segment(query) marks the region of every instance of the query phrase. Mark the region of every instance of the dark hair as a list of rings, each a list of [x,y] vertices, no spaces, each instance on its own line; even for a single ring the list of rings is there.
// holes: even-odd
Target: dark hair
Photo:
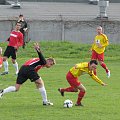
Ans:
[[[23,14],[20,14],[19,17],[23,17]]]
[[[99,65],[98,64],[97,60],[91,60],[90,63],[90,65],[94,63],[95,65]]]
[[[16,24],[17,26],[17,23],[21,24],[21,22],[16,22],[15,26]]]

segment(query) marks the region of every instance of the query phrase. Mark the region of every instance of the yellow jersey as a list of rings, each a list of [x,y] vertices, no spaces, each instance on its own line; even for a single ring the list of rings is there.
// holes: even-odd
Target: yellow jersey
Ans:
[[[103,84],[103,82],[95,75],[94,75],[93,71],[90,71],[89,68],[89,63],[87,62],[82,62],[84,63],[79,63],[75,65],[75,66],[70,69],[71,74],[75,77],[78,77],[86,73],[90,75],[92,79],[99,83],[99,84]]]
[[[96,35],[94,42],[92,45],[92,50],[96,51],[99,55],[100,54],[104,52],[105,51],[105,47],[109,45],[109,41],[106,35],[104,34],[99,34],[101,35]],[[98,46],[98,44],[101,44],[102,46],[100,49]]]

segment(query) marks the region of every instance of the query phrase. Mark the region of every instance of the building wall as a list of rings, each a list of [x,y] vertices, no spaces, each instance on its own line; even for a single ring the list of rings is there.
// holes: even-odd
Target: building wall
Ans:
[[[83,43],[92,43],[95,35],[96,35],[96,27],[100,25],[102,25],[104,29],[105,34],[108,36],[111,43],[120,43],[120,21],[83,21],[43,21],[37,20],[35,21],[28,21],[28,22],[30,26],[29,35],[28,33],[29,39],[30,37],[32,41],[69,41]],[[0,31],[1,29],[0,36],[0,41],[4,41],[9,37],[10,31],[11,31],[13,27],[14,29],[15,21],[0,21]]]

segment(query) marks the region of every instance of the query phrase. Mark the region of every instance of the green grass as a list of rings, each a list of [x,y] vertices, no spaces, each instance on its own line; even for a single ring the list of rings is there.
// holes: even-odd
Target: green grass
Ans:
[[[91,45],[83,45],[74,43],[64,42],[42,42],[41,47],[45,57],[54,56],[57,62],[55,66],[49,69],[40,69],[39,73],[43,80],[44,80],[48,96],[48,97],[54,104],[54,106],[42,106],[42,102],[41,95],[35,87],[34,83],[32,83],[28,80],[22,87],[19,92],[15,93],[16,92],[5,94],[4,96],[0,101],[0,120],[78,120],[76,119],[85,120],[120,120],[120,107],[119,109],[120,103],[119,97],[120,91],[119,87],[120,79],[119,75],[120,67],[119,69],[120,63],[120,56],[119,58],[120,45],[111,45],[106,49],[105,56],[105,62],[111,71],[111,78],[107,79],[105,72],[99,64],[98,69],[98,77],[109,85],[104,87],[98,84],[89,77],[89,75],[84,75],[80,77],[81,81],[86,88],[87,92],[83,100],[84,107],[77,107],[73,106],[73,107],[68,109],[63,107],[63,102],[67,99],[71,99],[75,104],[77,97],[77,93],[65,93],[65,97],[61,97],[57,89],[60,87],[65,87],[69,86],[65,78],[65,76],[69,69],[75,64],[79,62],[86,61],[90,60],[90,53],[87,52]],[[28,58],[35,57],[37,56],[36,52],[32,48],[33,43],[29,43],[24,51],[21,47],[18,53],[18,62],[20,67]],[[9,64],[10,74],[4,76],[0,76],[0,88],[2,89],[15,84],[16,77],[14,74],[14,69],[9,58]],[[2,44],[3,52],[6,44]]]

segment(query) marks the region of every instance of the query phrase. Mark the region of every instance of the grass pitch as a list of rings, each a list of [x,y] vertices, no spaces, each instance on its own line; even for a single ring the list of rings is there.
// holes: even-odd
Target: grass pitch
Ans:
[[[120,120],[120,114],[119,116],[120,110],[119,108],[120,104],[120,91],[119,87],[120,79],[119,75],[120,67],[119,69],[120,63],[120,57],[118,56],[119,52],[119,45],[111,45],[106,51],[105,62],[111,71],[111,77],[108,79],[104,70],[98,64],[98,77],[109,85],[107,86],[102,86],[97,83],[91,79],[89,75],[84,75],[79,78],[83,84],[87,88],[87,92],[82,102],[86,106],[82,107],[78,107],[74,106],[71,108],[63,108],[63,104],[64,100],[68,99],[72,100],[75,105],[78,93],[65,93],[65,97],[62,97],[57,90],[60,87],[65,87],[69,86],[65,78],[66,74],[71,67],[78,62],[89,61],[91,55],[87,51],[90,46],[88,45],[81,45],[70,43],[64,42],[66,43],[54,43],[42,42],[41,45],[45,57],[54,56],[56,59],[57,64],[53,67],[49,69],[45,68],[40,70],[39,73],[45,83],[45,86],[47,91],[48,97],[54,104],[54,106],[42,106],[42,100],[41,96],[39,92],[35,87],[34,83],[32,83],[28,80],[21,88],[19,92],[16,92],[5,94],[1,100],[0,98],[0,119],[3,120],[60,120],[74,120],[78,119],[83,120]],[[0,76],[0,89],[2,89],[15,84],[16,77],[14,74],[14,69],[9,58],[9,64],[10,74],[4,76]],[[31,48],[34,43],[30,43],[25,50],[21,49],[18,52],[18,62],[20,67],[28,58],[37,56],[37,53]],[[5,46],[3,43],[2,47],[5,48]]]

